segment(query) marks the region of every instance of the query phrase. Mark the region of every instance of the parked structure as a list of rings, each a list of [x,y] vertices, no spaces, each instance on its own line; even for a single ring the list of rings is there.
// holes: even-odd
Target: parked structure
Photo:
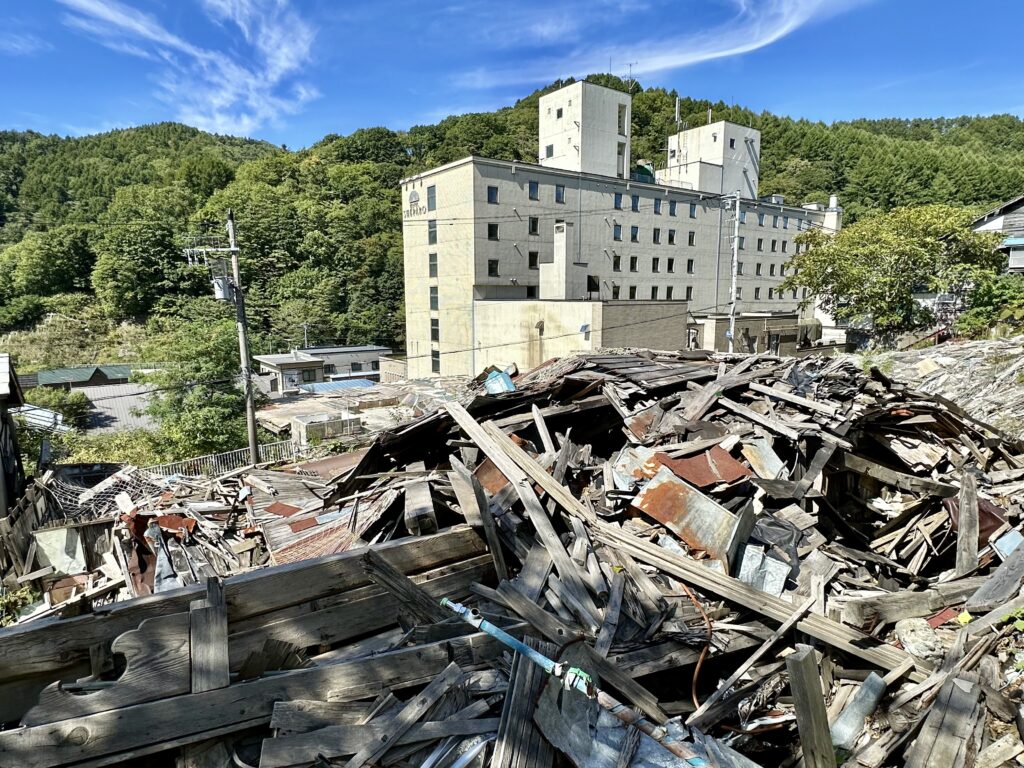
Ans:
[[[972,229],[979,232],[1000,232],[1006,236],[1000,247],[1008,254],[1008,272],[1024,273],[1024,194],[987,212],[973,222]]]
[[[364,345],[360,346],[312,347],[303,348],[297,351],[324,360],[323,372],[326,380],[361,379],[379,380],[380,358],[391,353],[391,348],[377,345]]]
[[[129,382],[131,374],[131,365],[116,365],[79,366],[47,370],[19,376],[19,382],[23,390],[42,386],[67,389],[66,390],[117,384],[125,384]]]
[[[324,381],[324,360],[299,350],[293,350],[282,354],[257,355],[252,358],[259,363],[262,374],[271,374],[270,385],[270,392],[296,391],[300,385]]]
[[[611,334],[623,345],[685,348],[703,315],[729,311],[736,191],[740,195],[736,311],[792,314],[808,296],[781,290],[789,258],[799,251],[795,238],[810,227],[838,231],[842,213],[835,196],[825,205],[788,206],[780,195],[758,199],[759,131],[724,121],[679,132],[669,140],[664,169],[656,171],[645,161],[629,172],[630,95],[582,81],[540,98],[539,165],[469,156],[402,181],[408,377],[475,374],[487,366],[514,361],[523,366],[550,357],[607,345]]]
[[[0,354],[0,517],[4,517],[9,508],[21,494],[24,477],[16,436],[14,419],[9,409],[25,405],[22,393],[10,356],[6,354]]]

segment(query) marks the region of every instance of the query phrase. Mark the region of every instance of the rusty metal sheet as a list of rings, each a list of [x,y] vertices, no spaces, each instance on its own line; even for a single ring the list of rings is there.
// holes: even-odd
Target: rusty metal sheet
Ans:
[[[284,517],[289,517],[301,511],[300,507],[282,502],[278,501],[275,501],[267,507],[265,511],[272,514]]]
[[[666,467],[679,477],[700,488],[705,488],[723,483],[731,483],[752,476],[752,472],[717,444],[703,453],[690,457],[674,459],[663,453],[655,453],[651,461]]]
[[[658,465],[649,463],[655,454],[655,450],[644,446],[631,446],[627,445],[621,450],[612,462],[612,471],[616,487],[620,490],[631,490],[640,482],[650,479],[657,470]]]
[[[709,556],[719,559],[728,567],[728,557],[737,521],[736,516],[697,489],[678,477],[667,466],[661,466],[651,480],[632,501],[632,506],[641,513],[665,525],[692,549],[706,552]]]

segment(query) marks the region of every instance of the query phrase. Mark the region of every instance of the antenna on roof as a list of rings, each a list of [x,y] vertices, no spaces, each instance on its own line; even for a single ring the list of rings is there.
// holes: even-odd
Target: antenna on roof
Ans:
[[[627,64],[628,68],[627,87],[628,88],[627,92],[632,96],[632,89],[635,81],[632,75],[632,68],[639,63],[637,62],[631,62]]]
[[[675,121],[676,127],[678,132],[680,128],[680,104],[678,95],[675,99]]]
[[[711,124],[712,120],[712,109],[709,105],[707,112],[707,124]]]

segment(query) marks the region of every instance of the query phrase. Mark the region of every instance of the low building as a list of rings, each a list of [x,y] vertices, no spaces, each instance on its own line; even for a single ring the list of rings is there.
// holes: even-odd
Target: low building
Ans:
[[[377,345],[364,345],[360,346],[314,347],[303,348],[298,351],[324,360],[324,375],[327,380],[337,380],[349,378],[379,380],[380,358],[391,353],[391,348]]]
[[[54,388],[73,389],[128,383],[131,375],[131,366],[119,364],[109,365],[79,366],[47,370],[18,377],[21,389],[29,389],[42,386]]]
[[[130,382],[126,383],[97,386],[89,386],[78,388],[90,400],[91,408],[84,428],[88,431],[101,433],[128,430],[154,430],[159,425],[146,411],[151,401],[151,393],[155,385]]]
[[[813,347],[822,341],[822,326],[819,320],[802,317],[801,313],[795,311],[782,313],[760,313],[754,312],[738,314],[735,321],[734,351],[744,353],[767,353],[785,356],[792,356],[802,349]],[[730,319],[728,314],[713,314],[702,316],[695,316],[690,327],[691,338],[688,349],[720,350],[728,349]]]
[[[24,482],[24,474],[16,436],[16,425],[10,409],[25,405],[21,389],[10,356],[6,354],[0,354],[0,518],[4,517],[11,505],[15,503],[22,493]]]
[[[258,362],[262,373],[270,375],[270,392],[284,392],[297,390],[301,384],[310,384],[324,381],[324,359],[297,350],[293,350],[287,353],[264,355],[256,355],[253,359]]]
[[[384,384],[392,383],[406,380],[408,377],[408,364],[404,354],[393,356],[385,356],[380,359],[380,367],[379,372],[380,382]]]
[[[1004,203],[987,212],[974,221],[972,225],[973,230],[979,232],[998,232],[1006,236],[999,247],[1006,252],[1008,257],[1008,271],[1012,273],[1024,273],[1024,195]]]

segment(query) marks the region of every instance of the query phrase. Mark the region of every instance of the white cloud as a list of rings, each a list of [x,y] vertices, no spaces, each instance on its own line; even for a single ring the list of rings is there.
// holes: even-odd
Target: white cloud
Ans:
[[[25,33],[0,32],[0,55],[23,56],[31,55],[51,48],[49,43],[34,35]]]
[[[292,10],[287,0],[201,0],[201,7],[212,21],[227,28],[231,37],[241,31],[241,44],[230,50],[217,50],[198,45],[168,30],[156,17],[114,0],[57,0],[69,10],[63,23],[92,37],[105,46],[122,53],[158,62],[161,68],[157,76],[160,97],[176,107],[178,120],[218,133],[248,134],[286,114],[293,114],[318,95],[316,89],[298,79],[309,60],[316,33],[311,26]]]
[[[607,71],[610,62],[635,62],[632,71],[635,76],[677,69],[708,61],[747,53],[774,43],[807,24],[841,12],[865,0],[731,0],[732,12],[729,19],[711,28],[691,29],[675,34],[643,31],[632,38],[637,42],[626,45],[596,45],[590,42],[576,46],[557,56],[535,59],[534,63],[512,69],[498,70],[479,68],[459,75],[456,82],[463,87],[488,88],[507,85],[548,82],[561,77]],[[593,31],[606,21],[606,14],[620,16],[635,4],[612,1],[594,4],[594,11],[588,15],[589,30]],[[685,24],[689,14],[676,3],[665,9],[665,28]],[[542,34],[532,40],[537,44],[548,42]],[[628,31],[619,37],[630,37]]]

